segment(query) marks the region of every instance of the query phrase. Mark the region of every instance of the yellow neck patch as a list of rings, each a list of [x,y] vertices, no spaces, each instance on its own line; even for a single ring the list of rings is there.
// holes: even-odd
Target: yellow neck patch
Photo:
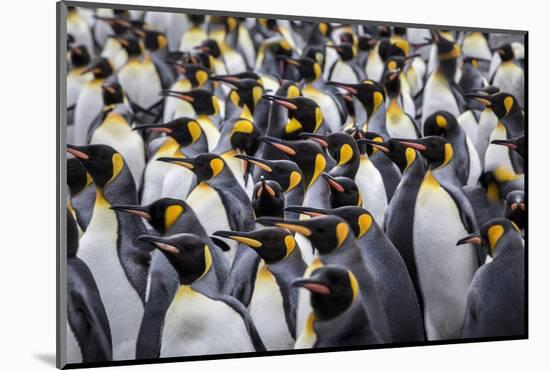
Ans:
[[[440,128],[445,129],[447,128],[447,119],[442,115],[437,115],[436,118],[436,123]]]
[[[512,97],[509,96],[504,99],[504,105],[506,113],[507,116],[509,112],[510,112],[513,107],[514,102]]]
[[[340,153],[339,157],[340,157],[338,164],[339,165],[343,165],[350,161],[352,159],[353,155],[353,151],[352,147],[348,144],[347,143],[343,145],[342,145],[340,149]]]
[[[232,135],[236,133],[251,133],[254,131],[254,127],[252,123],[250,121],[246,120],[238,120],[234,125],[232,129],[231,134]]]
[[[124,162],[123,158],[119,153],[115,153],[112,157],[112,162],[113,174],[111,178],[108,183],[112,181],[119,175],[122,170],[124,166]]]
[[[498,182],[504,182],[513,181],[518,179],[522,176],[516,174],[513,172],[505,168],[506,167],[498,166],[494,171],[494,175]]]
[[[252,92],[254,104],[256,104],[259,102],[263,95],[264,91],[260,86],[254,86]]]
[[[291,175],[290,173],[289,185],[286,191],[284,192],[288,192],[295,188],[298,184],[299,185],[302,180],[302,176],[296,171],[292,171]]]
[[[210,161],[210,166],[213,172],[213,176],[211,177],[215,177],[223,170],[224,166],[224,162],[223,160],[219,158],[215,158]]]
[[[232,90],[230,93],[229,97],[231,102],[236,106],[239,106],[240,98],[236,90]]]
[[[496,202],[500,201],[500,193],[498,185],[495,183],[491,183],[488,185],[487,192],[487,199],[491,202]]]
[[[319,63],[314,63],[313,67],[314,71],[314,78],[316,82],[321,76],[322,70],[321,72],[321,67]]]
[[[110,203],[108,201],[105,197],[102,189],[98,188],[96,188],[96,196],[95,205],[98,206],[105,208],[109,208],[110,207]]]
[[[337,244],[337,248],[340,248],[347,238],[349,233],[349,226],[344,222],[340,222],[336,227],[336,234],[338,243]]]
[[[285,258],[289,256],[294,250],[296,245],[296,242],[293,236],[291,235],[286,235],[284,239],[286,250]]]
[[[321,110],[318,106],[316,109],[315,107],[315,128],[314,132],[316,132],[319,128],[323,121],[323,115]]]
[[[407,163],[405,168],[404,171],[406,171],[414,161],[416,158],[416,151],[413,149],[409,147],[405,150],[405,155]]]
[[[212,265],[212,258],[211,253],[207,245],[204,245],[204,249],[205,265],[205,269],[203,273],[197,280],[200,279],[206,275],[210,269]]]
[[[313,175],[309,184],[307,188],[311,187],[311,186],[325,169],[326,167],[326,161],[324,157],[320,152],[316,156],[315,163],[315,167]]]
[[[382,93],[377,91],[378,92],[374,92],[373,97],[373,112],[376,112],[379,108],[384,102],[384,97]]]
[[[289,119],[286,125],[285,126],[285,133],[289,134],[297,131],[303,128],[302,124],[294,117],[290,119]]]
[[[500,225],[492,225],[488,230],[488,236],[491,252],[491,256],[493,255],[496,245],[504,233],[504,227]]]
[[[194,121],[190,121],[188,124],[188,129],[190,134],[192,138],[192,143],[195,143],[201,136],[202,135],[202,131],[198,122]]]
[[[213,116],[218,114],[220,110],[218,101],[215,95],[213,95],[212,98],[212,103],[214,110]]]
[[[440,186],[439,183],[433,174],[431,170],[428,170],[425,175],[424,179],[421,185],[422,186],[438,187]]]
[[[451,144],[450,143],[446,143],[444,148],[445,152],[445,157],[443,162],[441,166],[437,167],[440,168],[441,168],[445,166],[450,162],[453,157],[453,149]]]
[[[200,70],[196,72],[195,76],[198,83],[198,87],[202,87],[206,82],[208,79],[208,74],[204,71]]]
[[[295,85],[291,85],[287,90],[287,97],[289,98],[293,98],[297,97],[301,95],[300,89],[296,86]]]
[[[359,234],[356,238],[358,239],[362,237],[369,231],[371,227],[373,222],[373,217],[368,214],[363,214],[358,218]]]
[[[393,61],[388,62],[388,70],[393,71],[391,70],[396,70],[397,68],[397,64],[396,62],[392,60]]]
[[[169,205],[165,210],[165,231],[169,230],[184,211],[184,209],[181,205],[177,204],[173,205]]]
[[[349,280],[350,282],[350,286],[352,290],[353,294],[353,301],[355,301],[356,300],[359,293],[359,285],[357,280],[353,273],[350,271],[348,271]]]

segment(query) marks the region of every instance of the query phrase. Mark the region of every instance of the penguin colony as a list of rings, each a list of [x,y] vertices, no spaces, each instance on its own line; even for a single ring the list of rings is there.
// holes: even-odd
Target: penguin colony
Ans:
[[[524,233],[527,213],[524,190],[524,58],[522,37],[483,33],[357,25],[103,9],[68,8],[67,159],[69,198],[67,202],[68,284],[67,361],[71,363],[265,351],[524,335]]]

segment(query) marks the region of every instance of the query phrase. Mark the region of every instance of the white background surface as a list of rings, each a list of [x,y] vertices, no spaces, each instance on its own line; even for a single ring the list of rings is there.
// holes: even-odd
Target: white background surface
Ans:
[[[55,349],[55,104],[55,2],[51,0],[2,1],[2,18],[0,22],[0,167],[0,217],[2,223],[0,237],[0,367],[6,369],[54,368]],[[530,365],[538,368],[547,367],[550,331],[549,279],[550,243],[547,237],[550,219],[548,206],[550,145],[550,93],[549,89],[550,55],[548,8],[542,8],[543,2],[446,0],[421,4],[419,0],[368,1],[336,0],[266,0],[192,0],[150,1],[126,0],[135,4],[333,17],[500,28],[526,29],[530,31],[529,60],[530,194],[530,340],[523,341],[364,351],[357,352],[275,357],[141,366],[140,369],[282,369],[346,369],[355,367],[363,369],[515,369]]]

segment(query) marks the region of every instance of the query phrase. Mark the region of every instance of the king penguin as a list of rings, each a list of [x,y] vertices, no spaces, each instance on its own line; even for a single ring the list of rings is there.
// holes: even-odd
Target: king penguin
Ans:
[[[67,183],[69,190],[69,203],[68,207],[76,221],[78,226],[79,232],[85,231],[91,219],[96,196],[96,192],[92,177],[89,174],[78,158],[67,158]]]
[[[513,95],[522,109],[524,105],[525,84],[524,81],[525,77],[523,68],[518,65],[515,56],[513,48],[510,44],[505,44],[496,49],[496,53],[500,56],[501,62],[495,71],[491,78],[491,84],[496,87],[497,87],[503,92]]]
[[[267,350],[281,350],[293,348],[296,336],[296,317],[297,293],[291,286],[293,280],[304,275],[306,265],[301,256],[300,249],[296,247],[296,242],[292,234],[283,229],[272,227],[267,227],[255,231],[247,232],[217,231],[214,235],[235,240],[251,248],[259,255],[262,260],[258,265],[255,277],[253,292],[248,309]]]
[[[525,296],[525,267],[523,241],[520,232],[512,222],[506,219],[496,218],[482,225],[479,235],[470,235],[460,240],[456,244],[472,243],[486,249],[493,260],[478,269],[468,290],[467,307],[462,332],[462,338],[473,338],[511,336],[520,336],[525,335],[527,329],[524,321],[526,307]]]
[[[210,250],[203,240],[196,235],[183,233],[168,237],[159,237],[144,235],[139,238],[152,244],[165,255],[178,274],[178,288],[165,315],[161,334],[160,357],[191,356],[210,354],[220,354],[264,351],[265,349],[250,315],[242,304],[232,297],[220,294],[217,290],[217,283],[212,267],[212,259]]]
[[[78,255],[89,267],[98,286],[109,320],[113,344],[113,360],[135,359],[135,347],[140,322],[143,315],[151,247],[145,243],[138,241],[137,237],[146,231],[144,224],[139,220],[127,215],[118,214],[110,208],[111,204],[137,204],[137,193],[132,176],[122,156],[112,148],[104,145],[76,146],[68,145],[67,151],[79,159],[93,178],[96,188],[96,198],[92,218],[81,240]]]

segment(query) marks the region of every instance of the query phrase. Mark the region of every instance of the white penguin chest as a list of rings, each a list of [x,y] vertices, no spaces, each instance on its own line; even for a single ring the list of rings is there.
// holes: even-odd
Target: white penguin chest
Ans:
[[[379,226],[383,225],[384,214],[387,207],[387,196],[383,180],[381,174],[368,158],[361,156],[359,168],[355,178],[363,203],[363,207],[369,211]]]
[[[109,208],[110,204],[100,204],[96,203],[91,221],[86,231],[80,240],[80,246],[77,254],[89,267],[96,283],[108,317],[111,331],[113,347],[113,359],[129,359],[135,357],[135,345],[143,313],[143,304],[138,294],[129,281],[119,259],[117,246],[118,230],[118,223],[114,211]]]
[[[119,72],[118,77],[121,85],[128,96],[133,102],[144,108],[148,108],[158,101],[160,100],[159,94],[162,88],[159,76],[153,63],[148,59],[142,62],[131,58],[127,63]]]
[[[417,138],[417,135],[414,124],[409,117],[403,112],[402,108],[398,106],[397,102],[393,101],[388,108],[386,114],[386,128],[390,137],[401,138],[408,138],[413,139]]]
[[[162,335],[161,349],[160,353],[161,357],[185,356],[255,351],[247,331],[242,317],[224,302],[214,300],[194,291],[188,286],[180,286],[165,316]]]
[[[491,134],[485,156],[485,171],[492,171],[499,167],[502,167],[509,171],[514,172],[509,153],[509,147],[493,144],[491,144],[491,141],[496,140],[503,140],[507,139],[507,132],[505,127],[502,123],[498,123],[496,127]]]
[[[437,73],[433,73],[428,80],[424,93],[423,102],[422,123],[430,115],[439,110],[445,110],[456,116],[460,115],[458,104],[452,92],[448,81]]]
[[[332,71],[331,78],[332,81],[338,81],[336,82],[355,84],[359,82],[359,80],[356,73],[350,65],[341,61],[337,61]]]
[[[164,116],[164,122],[172,121],[170,120],[181,117],[194,117],[195,113],[193,107],[189,102],[173,97],[165,97]],[[191,90],[191,84],[189,80],[184,79],[174,82],[170,88],[170,90],[180,92],[186,92]]]
[[[103,106],[103,102],[101,90],[101,80],[94,80],[87,83],[80,92],[75,110],[75,116],[74,120],[75,128],[75,145],[87,145],[87,139],[88,129],[91,123],[101,110]]]
[[[205,134],[207,139],[208,145],[208,151],[211,152],[217,145],[220,138],[220,133],[218,129],[214,123],[209,117],[205,116],[198,116],[197,121],[201,127]]]
[[[291,336],[286,321],[282,297],[281,292],[273,274],[269,270],[262,260],[257,271],[254,289],[249,308],[250,313],[262,340],[265,345],[267,350],[277,350],[290,349],[294,346],[294,341]]]
[[[339,111],[338,107],[333,99],[328,95],[318,90],[310,85],[306,85],[302,91],[304,96],[309,98],[313,100],[321,107],[323,107],[323,116],[325,124],[327,125],[330,132],[339,132],[341,124],[341,120]]]

